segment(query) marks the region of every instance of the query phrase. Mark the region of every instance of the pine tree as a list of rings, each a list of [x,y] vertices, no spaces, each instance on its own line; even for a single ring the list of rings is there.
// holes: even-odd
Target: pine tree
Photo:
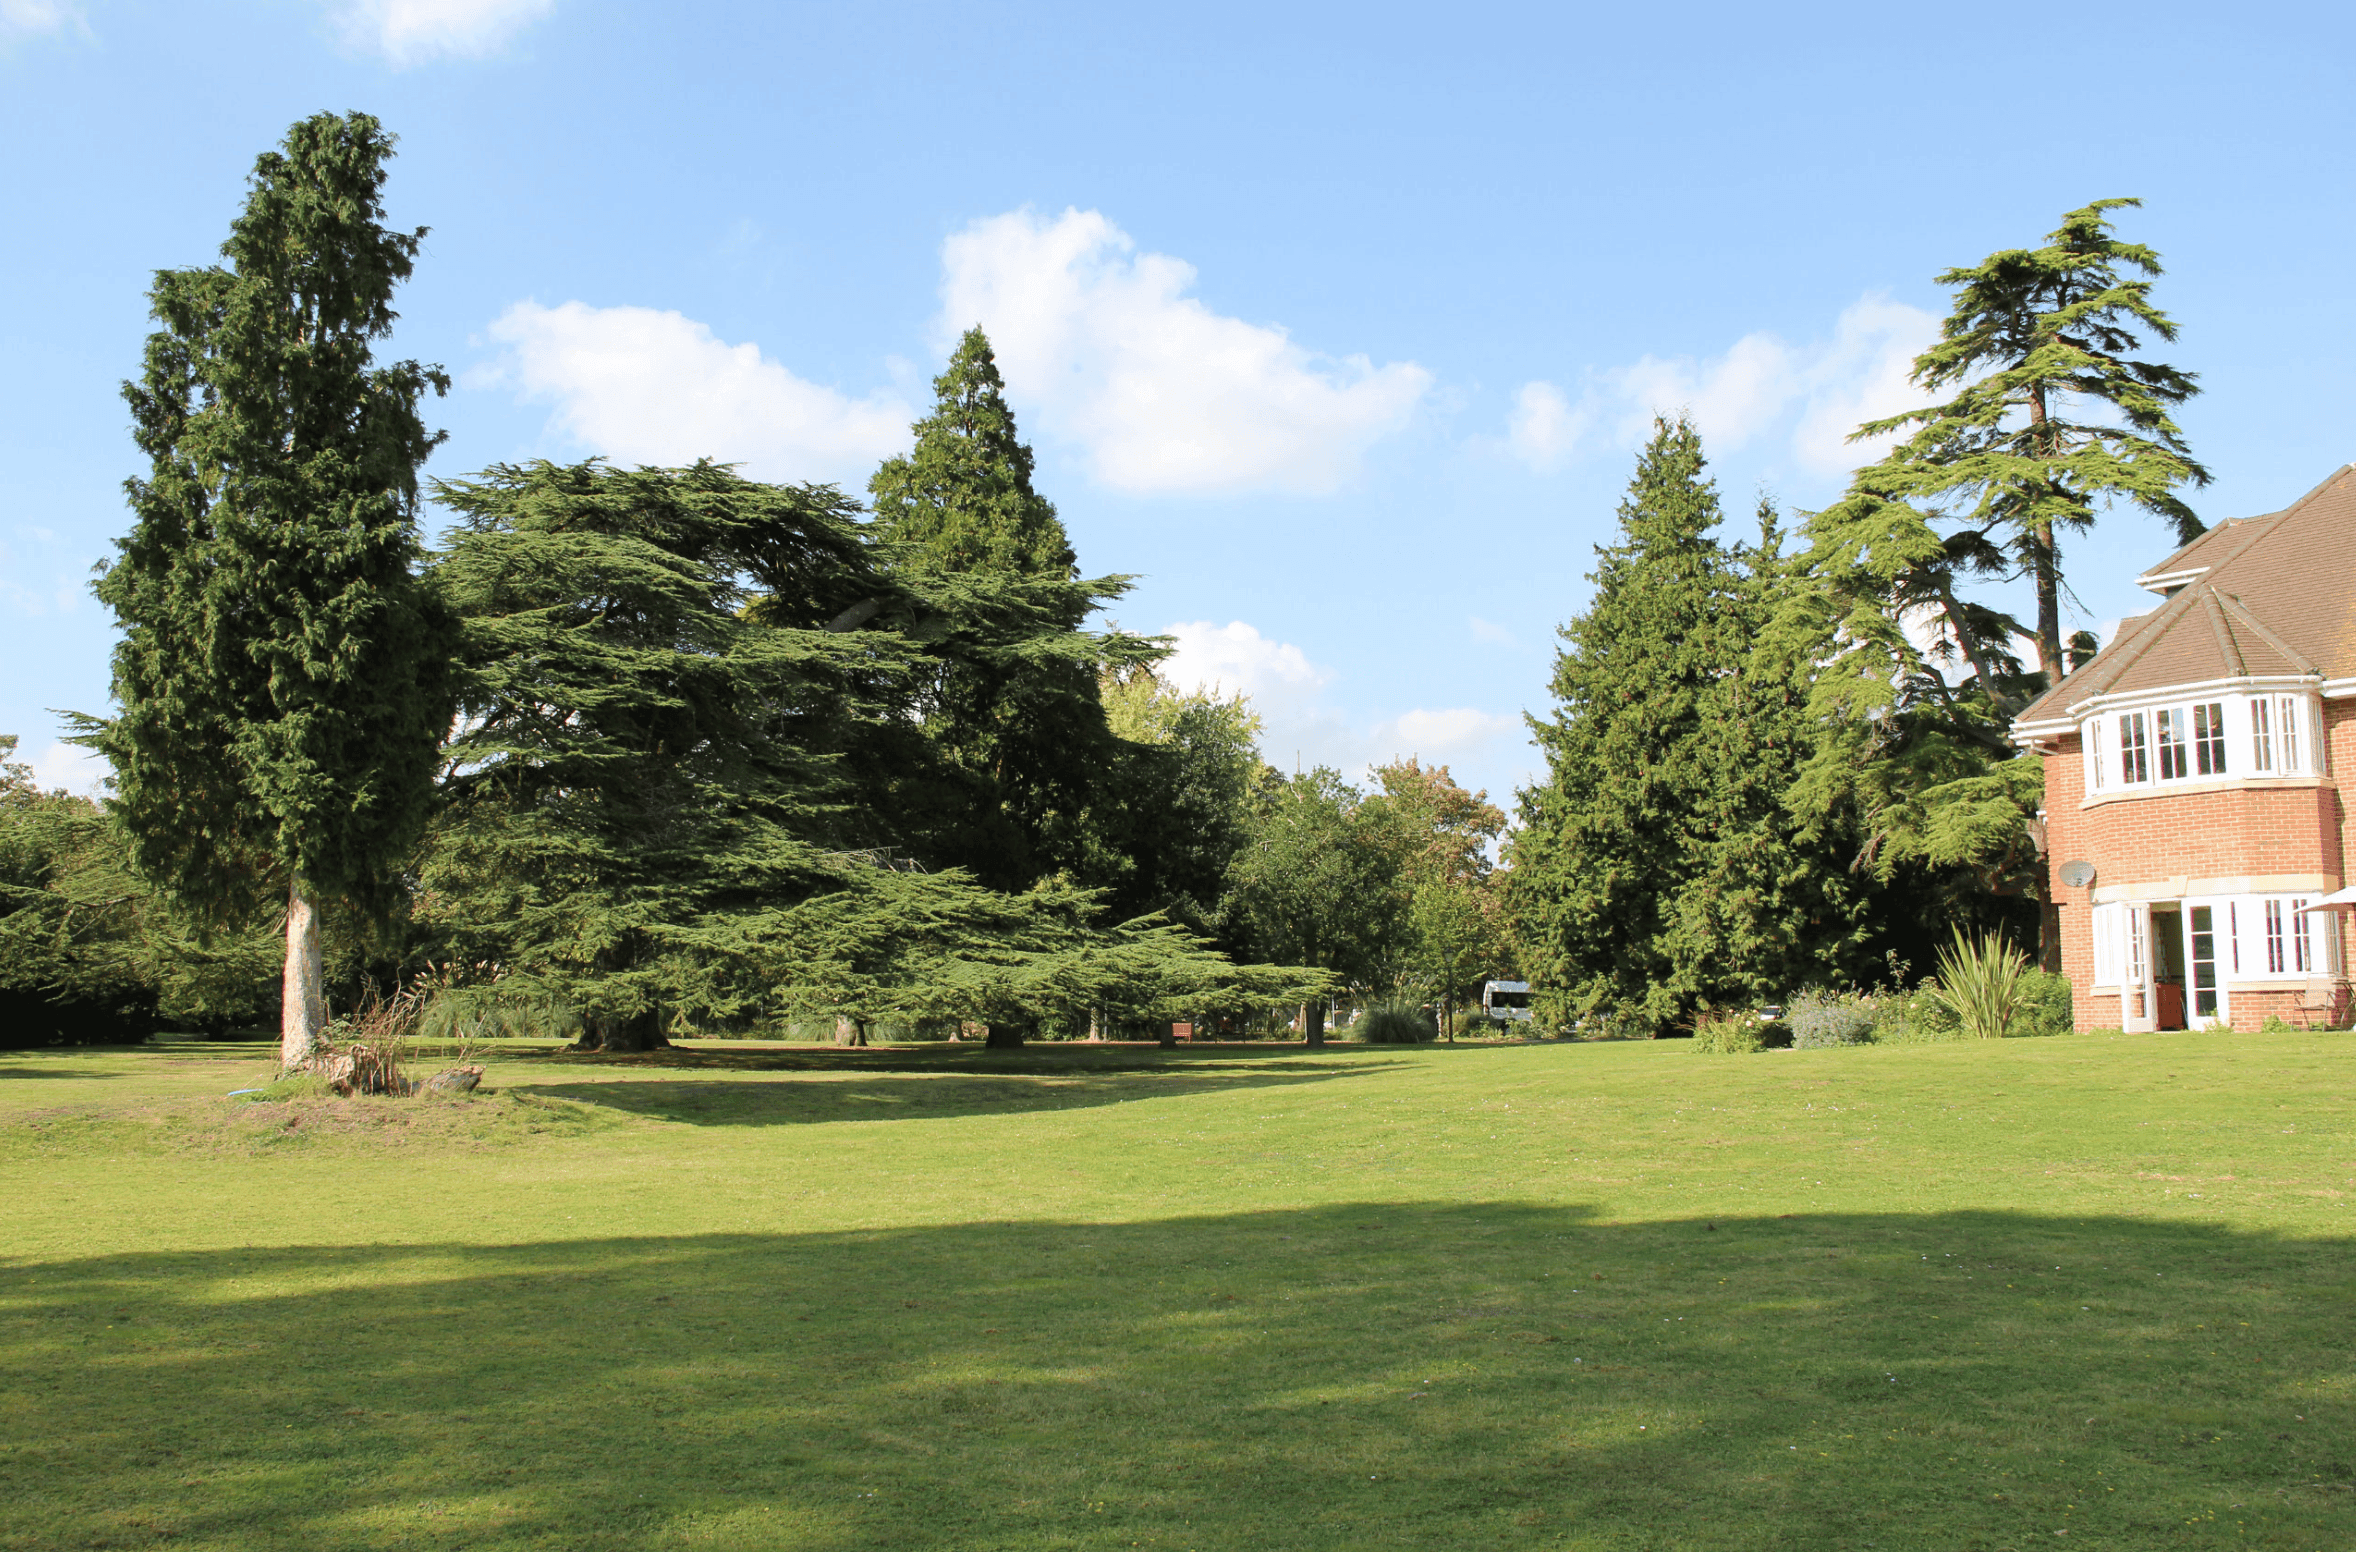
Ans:
[[[1856,493],[1929,510],[1951,521],[1970,539],[1997,547],[2032,580],[2037,609],[2035,637],[2044,684],[2057,683],[2063,673],[2060,534],[2090,529],[2100,504],[2122,499],[2168,522],[2183,542],[2203,531],[2201,522],[2175,492],[2181,485],[2206,486],[2210,475],[2191,455],[2169,411],[2198,392],[2194,375],[2133,357],[2143,332],[2173,342],[2177,326],[2150,301],[2151,281],[2163,273],[2154,250],[2115,239],[2106,212],[2141,205],[2138,199],[2109,199],[2069,212],[2041,249],[2002,251],[1936,278],[1958,291],[1940,341],[1916,358],[1911,379],[1925,389],[1959,388],[1944,404],[1865,424],[1859,437],[1912,430],[1883,460],[1857,473]]]
[[[126,486],[137,522],[95,590],[114,609],[124,636],[114,655],[115,718],[86,724],[84,737],[113,763],[116,810],[132,838],[134,860],[181,911],[224,925],[250,918],[273,891],[287,902],[281,1060],[293,1066],[312,1054],[324,1026],[319,911],[338,902],[380,917],[401,903],[401,873],[428,812],[439,741],[448,724],[446,625],[415,576],[417,468],[440,440],[419,418],[421,396],[446,391],[446,375],[411,361],[373,366],[370,344],[391,332],[393,289],[409,276],[424,233],[387,229],[381,199],[394,140],[367,114],[321,115],[294,124],[281,149],[260,156],[218,267],[159,271],[149,298],[161,329],[148,339],[143,377],[124,389],[151,472]]]

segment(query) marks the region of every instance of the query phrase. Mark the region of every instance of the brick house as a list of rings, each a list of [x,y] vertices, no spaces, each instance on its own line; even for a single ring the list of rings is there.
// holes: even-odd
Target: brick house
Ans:
[[[2303,1022],[2343,1022],[2348,1012],[2343,914],[2308,907],[2345,883],[2350,820],[2340,792],[2341,773],[2356,769],[2356,465],[2348,466],[2282,512],[2220,523],[2136,580],[2167,600],[2150,614],[2126,620],[2114,642],[2021,712],[2012,737],[2044,758],[2048,852],[2060,911],[2063,968],[2073,984],[2078,1027],[2255,1029],[2271,1013]]]

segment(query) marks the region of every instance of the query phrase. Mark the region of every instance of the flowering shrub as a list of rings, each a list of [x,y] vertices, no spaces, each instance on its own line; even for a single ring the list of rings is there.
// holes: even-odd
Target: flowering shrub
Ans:
[[[1741,1054],[1790,1045],[1792,1039],[1790,1030],[1778,1019],[1761,1010],[1734,1010],[1730,1011],[1706,1011],[1697,1015],[1693,1024],[1695,1050],[1711,1054]]]

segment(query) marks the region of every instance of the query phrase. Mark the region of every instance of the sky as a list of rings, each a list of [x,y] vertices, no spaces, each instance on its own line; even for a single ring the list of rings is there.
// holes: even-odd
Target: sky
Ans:
[[[47,781],[87,790],[100,774],[61,740],[57,710],[107,711],[111,619],[87,586],[128,522],[121,484],[140,470],[119,388],[139,362],[152,272],[214,261],[255,156],[314,111],[365,109],[402,137],[386,201],[395,224],[431,228],[385,356],[444,364],[456,386],[430,413],[450,434],[425,471],[445,478],[524,458],[735,462],[754,477],[864,484],[919,412],[958,332],[982,324],[1085,571],[1137,578],[1113,618],[1175,639],[1172,675],[1251,694],[1278,766],[1420,757],[1503,800],[1535,771],[1523,714],[1544,714],[1556,628],[1577,612],[1652,415],[1692,414],[1737,534],[1763,493],[1791,516],[1833,500],[1864,453],[1843,440],[1859,421],[1918,403],[1906,371],[1948,305],[1936,273],[2042,237],[2089,199],[2140,196],[2118,226],[2164,256],[2157,299],[2182,329],[2158,354],[2204,384],[2180,420],[2215,482],[2191,500],[2208,519],[2277,510],[2356,456],[2347,53],[2356,25],[2340,7],[2161,5],[2016,15],[1887,5],[804,5],[766,0],[0,0],[0,723]],[[2173,545],[2155,521],[2123,510],[2067,550],[2073,626],[2104,627],[2153,605],[2130,579]]]

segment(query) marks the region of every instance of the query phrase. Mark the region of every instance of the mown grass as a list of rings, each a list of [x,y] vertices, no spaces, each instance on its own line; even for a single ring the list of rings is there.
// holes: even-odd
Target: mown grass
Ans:
[[[2356,1266],[2351,1266],[2350,1036],[2172,1035],[1699,1057],[1682,1044],[1212,1051],[696,1048],[617,1064],[516,1047],[475,1101],[226,1101],[268,1066],[259,1048],[0,1055],[0,1546],[725,1548],[2131,1548],[2356,1546]]]

